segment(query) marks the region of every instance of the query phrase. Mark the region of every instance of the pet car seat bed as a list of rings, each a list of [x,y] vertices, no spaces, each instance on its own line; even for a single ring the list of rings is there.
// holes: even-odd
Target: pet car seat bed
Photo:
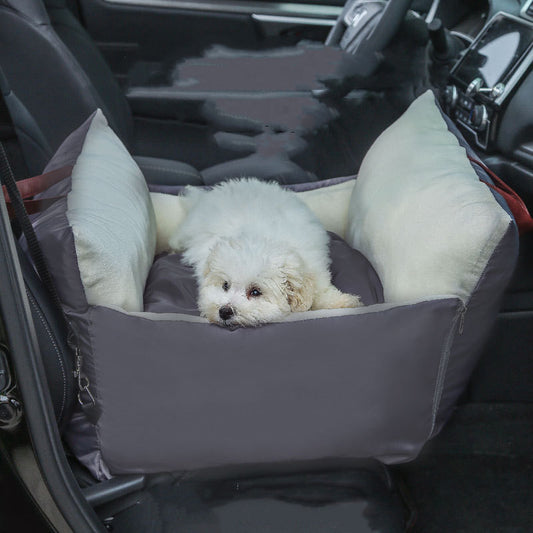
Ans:
[[[504,201],[480,180],[489,182],[489,177],[466,157],[471,152],[428,91],[376,140],[363,162],[357,179],[337,179],[293,187],[333,234],[331,245],[333,280],[343,290],[360,293],[366,306],[358,309],[322,310],[290,314],[285,321],[256,328],[227,329],[208,323],[198,315],[192,270],[180,264],[177,254],[154,256],[183,216],[179,187],[150,193],[136,164],[98,111],[65,141],[45,170],[73,165],[72,176],[49,188],[43,196],[64,196],[34,218],[34,225],[66,313],[77,335],[82,371],[89,385],[68,427],[66,438],[72,450],[99,480],[117,474],[188,470],[214,466],[373,457],[389,464],[414,459],[426,441],[440,431],[467,382],[498,309],[500,299],[513,270],[517,252],[517,229]]]

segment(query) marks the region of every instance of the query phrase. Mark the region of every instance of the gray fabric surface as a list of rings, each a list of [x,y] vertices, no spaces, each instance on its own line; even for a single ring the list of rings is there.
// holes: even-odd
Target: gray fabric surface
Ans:
[[[144,294],[144,311],[158,313],[181,313],[193,315],[199,315],[197,304],[197,286],[193,274],[193,268],[182,263],[180,254],[164,254],[156,258],[148,276]]]
[[[88,305],[78,266],[74,238],[71,227],[66,216],[67,202],[66,197],[57,201],[34,221],[34,228],[53,279],[59,296],[66,312],[86,310]],[[58,185],[67,185],[66,183],[62,182],[54,187],[59,189]],[[68,188],[70,188],[70,180],[64,180],[68,181]]]
[[[455,336],[447,364],[442,397],[440,401],[439,411],[433,434],[438,433],[451,415],[458,399],[466,387],[484,346],[497,315],[503,295],[512,275],[518,252],[518,236],[516,228],[513,224],[506,233],[494,253],[466,306],[462,320],[462,334]]]
[[[103,307],[93,307],[87,314],[91,327],[83,330],[93,349],[92,359],[97,375],[96,387],[97,401],[102,407],[97,427],[103,458],[112,473],[154,472],[176,469],[186,470],[222,465],[304,460],[335,457],[377,457],[388,462],[404,461],[415,456],[427,438],[433,424],[435,392],[443,351],[455,329],[459,300],[449,299],[390,309],[383,312],[231,330],[211,325],[170,320],[154,320],[129,315]]]

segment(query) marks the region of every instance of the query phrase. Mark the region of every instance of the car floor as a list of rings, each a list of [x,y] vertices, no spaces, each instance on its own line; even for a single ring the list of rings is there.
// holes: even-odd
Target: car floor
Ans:
[[[167,475],[142,491],[120,501],[109,504],[97,510],[98,514],[115,533],[168,533],[182,531],[189,533],[316,533],[330,532],[341,533],[402,533],[404,529],[405,513],[399,494],[390,488],[380,472],[385,470],[375,462],[369,467],[317,472],[271,475],[259,477],[198,481]]]
[[[441,434],[428,444],[416,461],[394,468],[399,475],[407,499],[415,510],[416,516],[410,530],[416,533],[437,533],[455,532],[476,533],[487,532],[524,533],[533,531],[533,404],[469,404],[460,406]]]

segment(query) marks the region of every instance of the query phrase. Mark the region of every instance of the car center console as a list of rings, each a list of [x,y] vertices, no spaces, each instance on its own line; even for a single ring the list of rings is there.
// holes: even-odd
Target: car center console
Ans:
[[[481,149],[490,150],[496,138],[498,125],[513,92],[520,84],[533,63],[533,23],[504,13],[497,13],[488,23],[451,70],[450,81],[445,93],[445,103],[449,114],[456,122]]]

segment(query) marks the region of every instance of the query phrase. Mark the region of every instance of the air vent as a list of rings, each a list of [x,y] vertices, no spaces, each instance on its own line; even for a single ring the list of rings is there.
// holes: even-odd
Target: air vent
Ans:
[[[521,16],[529,20],[533,20],[533,0],[527,0],[521,10]]]

